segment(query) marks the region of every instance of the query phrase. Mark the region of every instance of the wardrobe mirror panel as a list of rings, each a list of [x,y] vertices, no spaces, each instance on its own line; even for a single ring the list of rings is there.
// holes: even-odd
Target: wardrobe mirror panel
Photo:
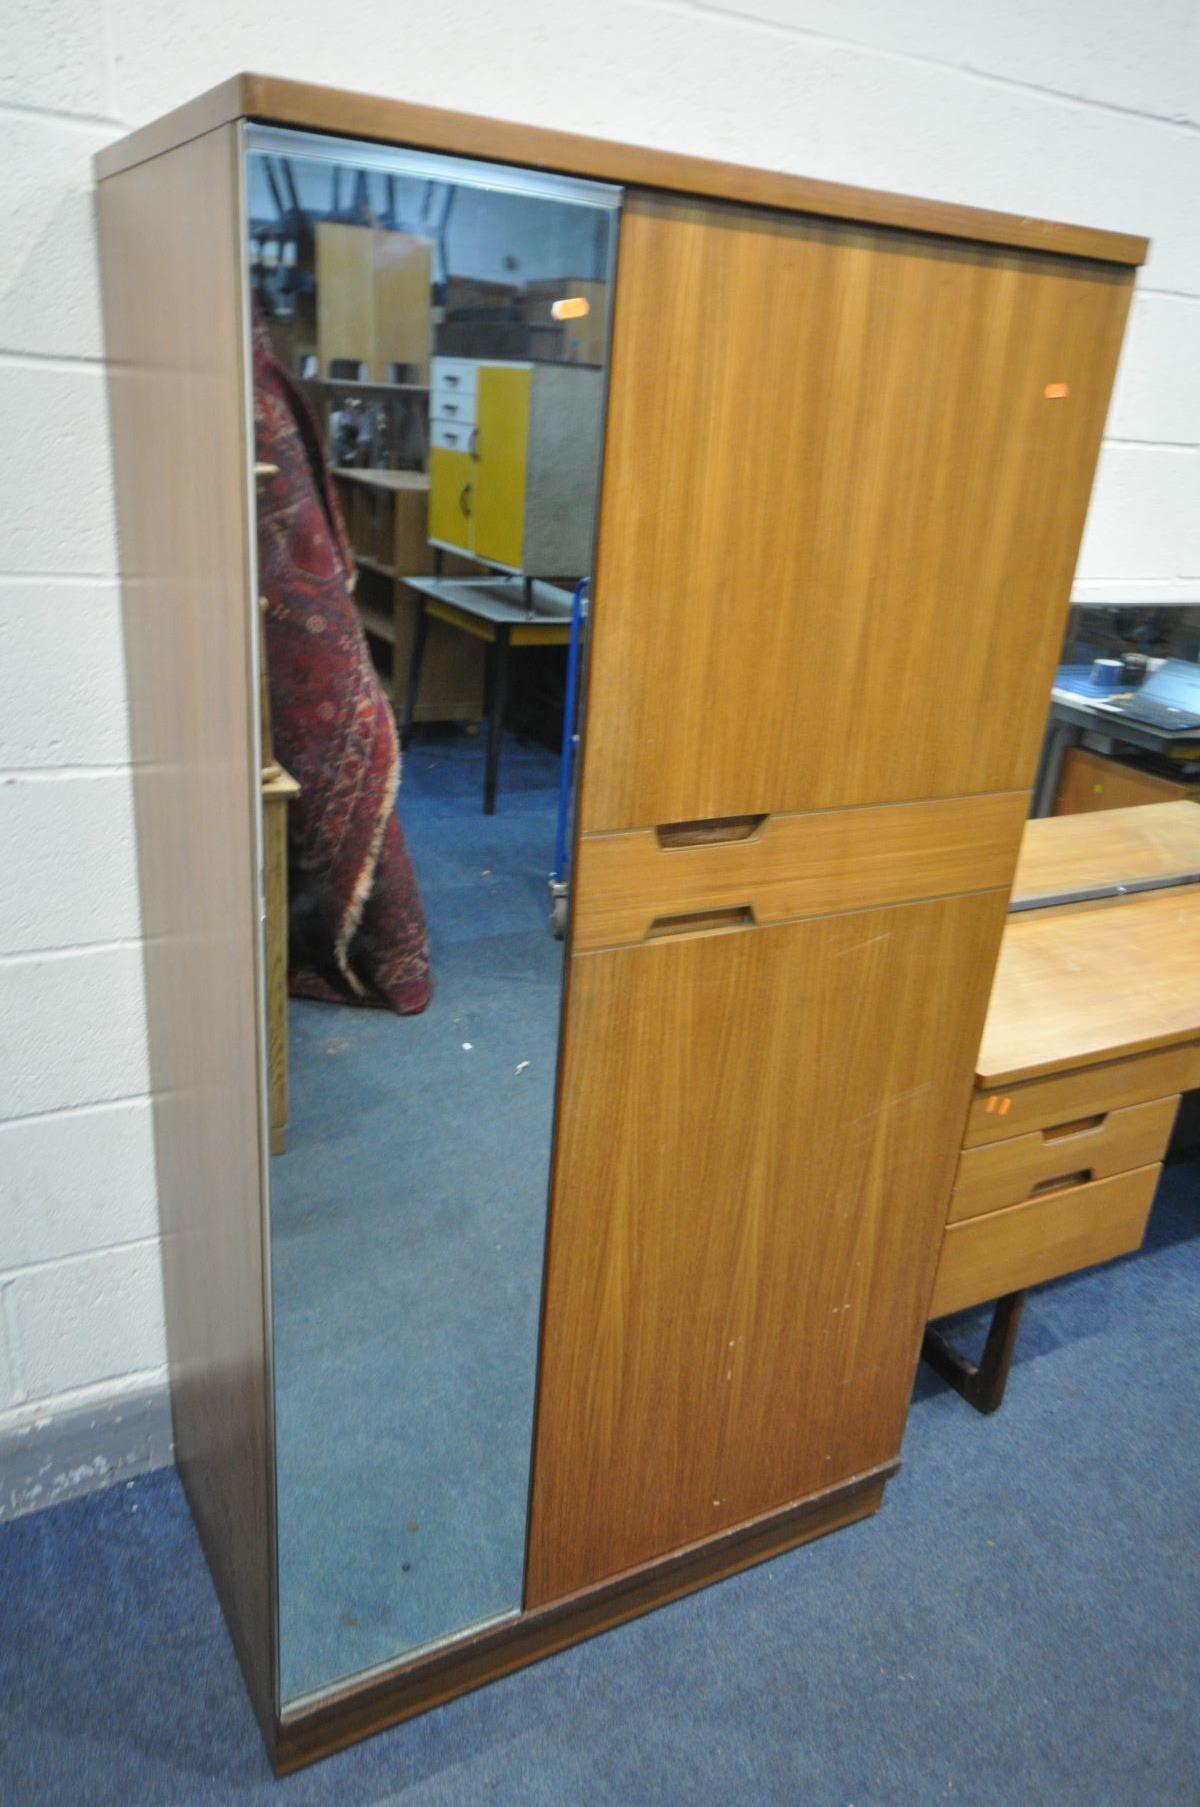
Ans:
[[[265,993],[281,1699],[286,1704],[519,1611],[522,1595],[543,1257],[558,1053],[578,684],[598,494],[618,190],[527,172],[250,126],[245,165],[256,455]]]

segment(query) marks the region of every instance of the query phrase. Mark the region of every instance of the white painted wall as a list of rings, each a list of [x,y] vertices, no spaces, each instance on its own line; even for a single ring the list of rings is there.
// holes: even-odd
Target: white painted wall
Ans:
[[[236,0],[7,0],[0,25],[0,1032],[0,1437],[16,1427],[161,1381],[164,1353],[112,510],[88,160],[99,146],[241,68],[250,68],[856,183],[1150,234],[1155,246],[1140,285],[1076,589],[1080,597],[1200,598],[1200,53],[1193,0],[806,0],[428,0],[364,0],[335,12],[322,0],[257,11]]]

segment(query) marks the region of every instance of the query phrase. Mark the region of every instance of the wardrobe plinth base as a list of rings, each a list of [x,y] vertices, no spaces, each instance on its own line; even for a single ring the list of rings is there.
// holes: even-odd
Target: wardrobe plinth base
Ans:
[[[284,1717],[277,1730],[272,1757],[277,1775],[284,1775],[362,1739],[698,1589],[877,1512],[882,1502],[885,1486],[900,1468],[898,1460],[717,1536],[647,1564],[397,1668]]]

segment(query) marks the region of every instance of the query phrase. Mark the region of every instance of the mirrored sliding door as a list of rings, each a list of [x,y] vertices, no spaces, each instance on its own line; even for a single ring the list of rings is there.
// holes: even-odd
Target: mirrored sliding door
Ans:
[[[572,774],[570,691],[578,671],[599,479],[618,191],[528,172],[253,127],[247,129],[246,189],[254,383],[262,718],[264,893],[281,1686],[284,1704],[520,1610],[547,1196],[553,1132]]]

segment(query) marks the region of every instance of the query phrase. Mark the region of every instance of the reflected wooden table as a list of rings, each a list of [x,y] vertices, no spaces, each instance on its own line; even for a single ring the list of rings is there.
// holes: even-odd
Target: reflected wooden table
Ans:
[[[1104,783],[1103,774],[1129,796],[1135,805],[1182,796],[1189,787],[1167,776],[1122,763],[1121,755],[1132,756],[1148,753],[1160,756],[1189,742],[1200,751],[1200,731],[1185,733],[1165,731],[1107,710],[1081,693],[1056,682],[1053,688],[1046,732],[1034,788],[1033,817],[1040,820],[1065,803],[1076,809],[1080,805],[1071,799],[1086,793],[1094,779]],[[1113,754],[1101,754],[1082,748],[1084,732],[1105,735],[1113,749]],[[1101,808],[1122,806],[1116,801]]]
[[[408,590],[403,574],[430,575],[442,569],[438,561],[450,557],[448,573],[474,574],[478,567],[432,548],[428,538],[429,476],[424,472],[338,466],[333,469],[359,572],[355,588],[355,604],[367,633],[391,649],[390,701],[399,714],[410,665],[420,600]],[[483,657],[478,641],[434,631],[426,648],[419,720],[477,722],[482,719]]]
[[[569,644],[572,593],[550,583],[525,577],[500,575],[477,578],[411,576],[401,580],[417,595],[420,605],[400,727],[401,746],[407,748],[419,693],[429,622],[435,619],[487,643],[487,658],[484,707],[488,722],[485,759],[483,813],[494,814],[509,658],[512,648]]]

